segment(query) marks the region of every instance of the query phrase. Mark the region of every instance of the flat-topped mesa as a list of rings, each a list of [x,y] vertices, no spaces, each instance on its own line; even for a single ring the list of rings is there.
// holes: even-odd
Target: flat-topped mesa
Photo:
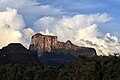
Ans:
[[[77,55],[77,53],[80,53],[82,55],[83,55],[87,56],[85,55],[90,56],[96,55],[96,53],[95,49],[92,48],[82,47],[75,45],[69,40],[65,41],[67,42],[62,42],[58,41],[58,40],[57,36],[43,35],[39,33],[38,33],[34,35],[33,35],[31,39],[32,39],[31,42],[29,49],[29,50],[34,51],[36,51],[38,54],[38,56],[42,55],[40,54],[46,52],[51,52],[55,50],[61,50],[59,49],[65,50],[69,50],[67,51],[71,50],[75,50]]]
[[[58,41],[57,36],[43,35],[39,33],[38,33],[32,36],[32,38],[31,43],[29,49],[32,51],[37,51],[38,54],[41,53],[47,52],[51,52],[53,49],[57,49],[57,43]]]

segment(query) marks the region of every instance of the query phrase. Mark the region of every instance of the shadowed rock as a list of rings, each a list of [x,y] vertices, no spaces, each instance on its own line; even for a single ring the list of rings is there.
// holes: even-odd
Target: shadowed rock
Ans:
[[[36,53],[32,52],[25,48],[22,44],[18,43],[12,43],[8,45],[9,46],[3,47],[0,51],[0,64],[9,64],[7,63],[12,64],[26,64],[35,65],[39,65],[39,61],[38,57]]]

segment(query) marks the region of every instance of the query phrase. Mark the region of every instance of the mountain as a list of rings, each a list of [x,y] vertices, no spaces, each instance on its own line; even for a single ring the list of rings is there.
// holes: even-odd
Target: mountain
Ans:
[[[9,46],[3,47],[0,51],[0,64],[9,64],[7,63],[12,64],[26,64],[35,65],[39,65],[39,59],[36,53],[32,52],[25,48],[22,44],[18,43],[12,43],[8,45]]]
[[[52,53],[52,52],[56,53],[54,52],[58,53],[59,51],[63,53],[67,53],[71,54],[75,56],[83,55],[84,56],[95,56],[96,54],[96,52],[94,48],[90,48],[86,47],[78,46],[74,44],[69,40],[65,41],[67,42],[62,42],[58,41],[58,40],[57,36],[45,35],[40,34],[42,33],[38,33],[34,35],[33,35],[31,39],[31,43],[29,49],[31,51],[36,51],[38,54],[38,56],[42,56],[40,55],[46,52]]]
[[[29,49],[26,49],[22,44],[18,43],[12,43],[7,46],[6,46],[1,49],[0,50],[0,64],[22,64],[39,65],[44,65],[57,66],[65,64],[70,64],[75,61],[78,57],[79,56],[85,56],[89,57],[97,55],[96,54],[96,52],[94,48],[82,47],[74,44],[69,40],[65,41],[67,42],[62,42],[58,41],[58,40],[57,36],[45,35],[43,35],[39,33],[38,33],[34,35],[33,35],[31,39],[31,43]]]

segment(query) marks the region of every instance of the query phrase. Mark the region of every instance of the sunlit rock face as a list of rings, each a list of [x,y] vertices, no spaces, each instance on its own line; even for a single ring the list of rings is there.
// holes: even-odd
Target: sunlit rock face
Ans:
[[[61,51],[62,50],[66,50],[64,51],[69,52],[72,53],[68,50],[72,50],[74,53],[83,55],[88,56],[92,56],[96,55],[96,53],[95,49],[91,48],[83,47],[75,45],[69,40],[65,41],[67,42],[62,42],[58,41],[58,40],[57,36],[45,35],[40,34],[42,33],[38,33],[34,35],[33,35],[31,39],[31,43],[29,49],[31,51],[36,51],[38,54],[39,57],[42,53],[49,52],[49,53],[57,51],[58,53],[59,49]],[[65,52],[63,51],[62,51],[63,53]]]
[[[32,51],[37,51],[38,54],[41,53],[47,52],[51,52],[53,49],[57,49],[58,45],[57,47],[57,43],[58,41],[57,36],[43,35],[39,33],[34,35],[33,35],[31,39],[32,39],[31,42],[29,49]]]

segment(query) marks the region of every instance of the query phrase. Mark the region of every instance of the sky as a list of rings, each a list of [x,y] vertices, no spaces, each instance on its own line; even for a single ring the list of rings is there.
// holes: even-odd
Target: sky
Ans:
[[[30,43],[30,39],[32,35],[38,32],[40,32],[43,34],[57,35],[60,41],[65,41],[69,39],[75,44],[80,46],[91,47],[96,49],[98,55],[114,55],[114,53],[120,53],[120,13],[119,9],[120,5],[120,0],[106,0],[108,1],[102,0],[18,0],[0,0],[0,38],[1,36],[0,43],[0,48],[9,44],[10,43],[16,43],[20,42],[21,43],[28,48],[28,47]]]
[[[113,33],[113,31],[116,32],[120,32],[119,30],[120,28],[119,29],[120,23],[119,25],[120,19],[120,13],[119,9],[120,5],[120,1],[118,0],[105,0],[107,1],[103,0],[38,0],[42,3],[45,4],[49,4],[55,7],[60,8],[66,11],[67,12],[69,13],[64,15],[72,15],[80,13],[83,14],[87,14],[102,13],[107,13],[113,18],[115,19],[109,24],[101,25],[100,24],[100,28],[105,32],[109,32]]]

